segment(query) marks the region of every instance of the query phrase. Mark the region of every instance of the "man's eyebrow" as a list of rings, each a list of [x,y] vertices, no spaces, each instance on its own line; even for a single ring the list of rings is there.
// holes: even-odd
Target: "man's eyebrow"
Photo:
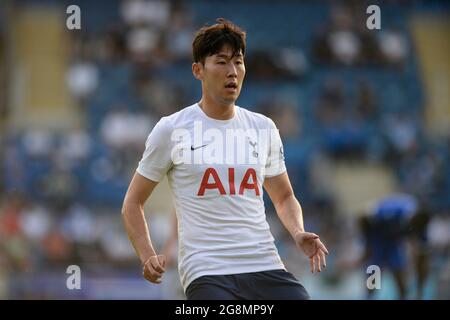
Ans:
[[[221,53],[220,53],[215,56],[218,58],[223,58],[230,59],[230,58],[227,54]],[[235,57],[238,58],[242,58],[243,56],[243,54],[242,53],[238,53],[238,54],[232,56],[231,58]]]

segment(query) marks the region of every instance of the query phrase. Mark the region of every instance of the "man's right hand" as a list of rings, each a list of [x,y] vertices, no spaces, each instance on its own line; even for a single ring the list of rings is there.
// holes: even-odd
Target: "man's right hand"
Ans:
[[[162,281],[161,280],[162,275],[165,271],[166,257],[163,255],[153,255],[148,258],[144,263],[143,270],[143,275],[145,279],[153,283],[158,284]]]

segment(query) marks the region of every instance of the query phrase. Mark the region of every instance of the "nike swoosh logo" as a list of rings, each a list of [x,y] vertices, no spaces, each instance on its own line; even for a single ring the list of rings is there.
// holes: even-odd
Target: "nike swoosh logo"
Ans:
[[[200,148],[202,148],[208,145],[206,144],[201,146],[195,147],[191,145],[191,149],[192,151],[196,150]]]

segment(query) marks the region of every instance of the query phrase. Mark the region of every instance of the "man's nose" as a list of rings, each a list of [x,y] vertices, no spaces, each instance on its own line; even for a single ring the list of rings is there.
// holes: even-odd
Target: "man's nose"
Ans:
[[[230,62],[228,65],[228,70],[227,77],[237,77],[237,69],[235,65],[233,64],[235,63]]]

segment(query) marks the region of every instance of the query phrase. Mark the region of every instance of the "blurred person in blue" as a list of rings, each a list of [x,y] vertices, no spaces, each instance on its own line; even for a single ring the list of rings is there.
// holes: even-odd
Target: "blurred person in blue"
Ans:
[[[391,270],[398,292],[399,299],[407,299],[409,260],[413,265],[417,279],[417,294],[416,298],[421,299],[423,295],[424,286],[428,273],[427,237],[426,232],[430,216],[428,207],[414,196],[401,193],[396,193],[380,199],[366,210],[359,220],[359,226],[364,239],[365,249],[362,260],[367,266],[374,265],[380,267],[382,271],[386,269]],[[412,257],[408,257],[407,242],[412,245]],[[374,290],[368,290],[368,299],[373,298]]]

